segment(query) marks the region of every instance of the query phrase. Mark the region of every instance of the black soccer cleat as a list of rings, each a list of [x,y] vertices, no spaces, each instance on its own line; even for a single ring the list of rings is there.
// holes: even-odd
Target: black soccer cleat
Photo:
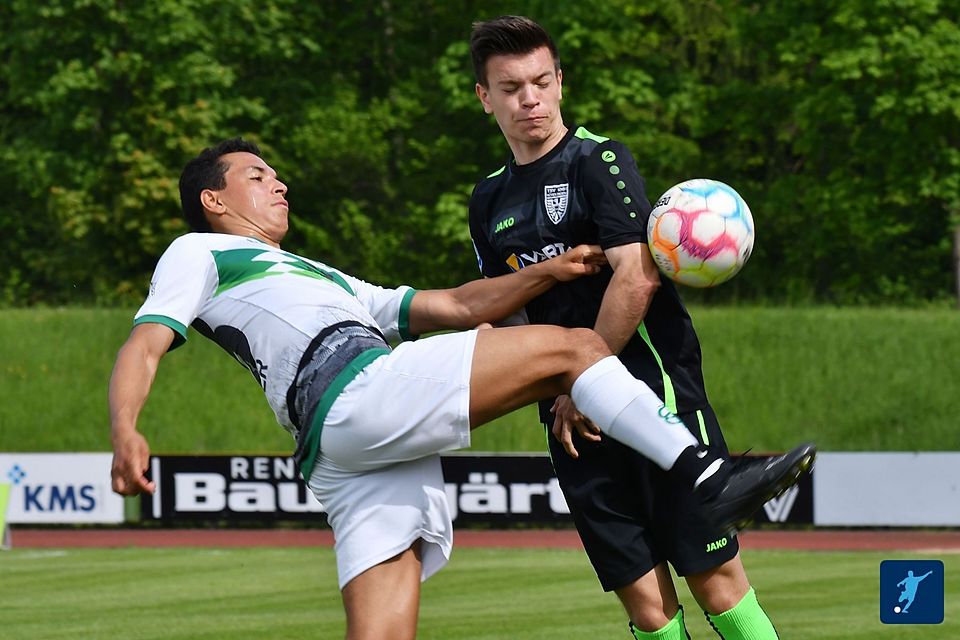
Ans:
[[[802,475],[811,469],[816,455],[816,446],[810,442],[796,447],[783,455],[739,460],[735,462],[721,489],[712,496],[704,498],[703,507],[705,515],[720,528],[732,535],[749,524],[754,513],[768,501],[780,495],[796,483]]]

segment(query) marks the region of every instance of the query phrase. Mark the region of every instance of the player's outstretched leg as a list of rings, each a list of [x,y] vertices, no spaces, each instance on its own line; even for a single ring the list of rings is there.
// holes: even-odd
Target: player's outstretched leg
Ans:
[[[815,447],[804,445],[783,456],[735,465],[717,451],[701,445],[645,383],[634,378],[596,333],[589,330],[532,325],[479,331],[476,338],[470,378],[470,425],[474,427],[540,399],[568,393],[580,411],[598,426],[602,432],[644,455],[698,492],[705,502],[707,514],[720,528],[737,529],[765,502],[791,486],[812,463]]]

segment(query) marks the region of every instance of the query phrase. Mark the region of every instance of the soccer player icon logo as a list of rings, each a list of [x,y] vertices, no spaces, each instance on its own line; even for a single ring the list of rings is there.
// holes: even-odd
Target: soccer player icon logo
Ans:
[[[938,560],[883,560],[880,566],[880,621],[885,624],[941,624],[944,618],[944,590],[945,580],[943,562]]]
[[[907,613],[916,596],[919,583],[930,575],[933,571],[929,571],[922,576],[916,577],[912,570],[908,570],[906,577],[896,585],[903,588],[898,601],[900,603],[906,602],[902,609],[898,606],[894,608],[894,613]]]

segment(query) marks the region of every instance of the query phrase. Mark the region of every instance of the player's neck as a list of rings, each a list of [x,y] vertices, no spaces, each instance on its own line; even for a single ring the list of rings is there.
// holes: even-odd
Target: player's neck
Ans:
[[[542,140],[533,142],[523,141],[512,139],[508,139],[508,143],[517,165],[525,165],[536,161],[546,155],[551,151],[562,141],[568,130],[561,122],[557,128],[546,138]]]
[[[253,238],[279,249],[280,247],[279,241],[269,236],[262,230],[252,225],[240,224],[222,224],[218,225],[212,225],[214,232],[237,236]]]

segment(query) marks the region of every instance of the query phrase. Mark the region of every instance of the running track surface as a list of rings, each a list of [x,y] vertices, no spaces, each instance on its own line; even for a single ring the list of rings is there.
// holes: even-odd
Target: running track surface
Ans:
[[[146,547],[272,547],[295,546],[332,546],[333,538],[330,530],[292,530],[270,529],[261,530],[211,529],[42,529],[12,528],[10,540],[12,548]],[[960,530],[917,531],[907,530],[839,530],[793,531],[745,530],[738,535],[743,549],[853,550],[908,551],[935,553],[960,552]],[[575,530],[543,530],[487,531],[457,530],[454,537],[454,544],[459,547],[518,548],[583,548]]]

